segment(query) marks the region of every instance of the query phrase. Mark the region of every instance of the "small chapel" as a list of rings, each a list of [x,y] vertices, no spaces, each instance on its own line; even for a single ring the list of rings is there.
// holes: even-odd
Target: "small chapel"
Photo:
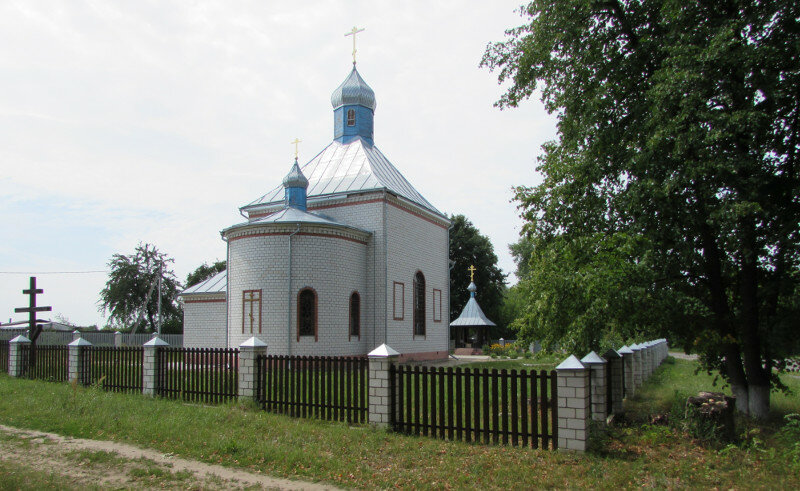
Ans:
[[[227,247],[227,270],[179,294],[184,307],[184,347],[236,347],[253,335],[265,342],[271,355],[363,356],[384,342],[399,352],[404,360],[447,358],[449,343],[449,219],[416,190],[375,144],[374,121],[376,95],[356,69],[355,59],[351,71],[330,97],[333,111],[333,140],[307,163],[300,165],[296,156],[279,185],[238,209],[247,221],[229,226],[220,232]]]

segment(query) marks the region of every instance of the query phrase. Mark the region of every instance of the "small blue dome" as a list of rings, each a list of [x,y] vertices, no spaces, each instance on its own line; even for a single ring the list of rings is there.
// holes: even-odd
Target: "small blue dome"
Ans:
[[[283,186],[286,188],[307,188],[309,183],[308,179],[304,175],[301,170],[298,163],[296,159],[289,173],[288,173],[283,180]]]
[[[360,75],[354,66],[351,72],[345,80],[333,93],[331,97],[331,102],[334,110],[345,105],[360,105],[365,107],[374,112],[376,105],[376,101],[374,92],[367,84]]]

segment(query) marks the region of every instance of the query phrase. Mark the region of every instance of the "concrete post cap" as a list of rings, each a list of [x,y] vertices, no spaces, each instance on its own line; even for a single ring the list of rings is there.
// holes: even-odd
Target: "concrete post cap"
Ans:
[[[558,370],[582,370],[587,369],[575,355],[571,355],[555,368]]]
[[[166,342],[156,335],[150,340],[146,342],[143,346],[147,347],[164,346],[169,346],[169,343]]]
[[[92,346],[92,343],[85,339],[81,337],[79,337],[79,338],[75,340],[68,344],[68,346]]]
[[[376,348],[366,355],[371,358],[382,358],[398,356],[401,354],[384,343]]]
[[[268,345],[257,337],[253,336],[240,344],[240,348],[256,348],[267,347]]]
[[[601,357],[594,351],[592,351],[580,360],[584,365],[591,364],[605,364],[608,362]]]
[[[21,335],[19,335],[9,341],[9,343],[31,343],[31,340],[26,337],[27,336]]]

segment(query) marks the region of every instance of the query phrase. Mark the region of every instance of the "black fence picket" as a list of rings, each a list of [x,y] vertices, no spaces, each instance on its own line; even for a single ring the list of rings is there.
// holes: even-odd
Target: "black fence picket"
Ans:
[[[557,380],[555,371],[531,371],[448,368],[400,365],[391,368],[393,393],[392,418],[395,431],[404,433],[472,442],[518,445],[549,449],[557,448]]]
[[[239,350],[235,348],[194,348],[160,347],[157,353],[157,394],[162,397],[188,401],[214,404],[236,399],[238,392],[238,358]]]
[[[143,361],[144,347],[132,347],[90,346],[85,348],[85,354],[84,369],[87,375],[85,379],[91,385],[96,384],[106,390],[121,392],[140,392],[143,388]]]
[[[368,387],[368,360],[363,357],[279,356],[259,355],[256,361],[256,399],[264,410],[296,417],[300,417],[363,423],[367,421],[368,409],[367,391]]]
[[[3,373],[8,373],[9,367],[9,344],[8,340],[0,340],[0,371]]]
[[[68,358],[69,352],[67,346],[55,346],[51,345],[41,346],[36,346],[35,353],[33,353],[30,345],[24,344],[20,346],[24,376],[28,378],[42,380],[60,382],[64,382],[68,380]],[[29,367],[29,359],[34,355],[34,364]]]

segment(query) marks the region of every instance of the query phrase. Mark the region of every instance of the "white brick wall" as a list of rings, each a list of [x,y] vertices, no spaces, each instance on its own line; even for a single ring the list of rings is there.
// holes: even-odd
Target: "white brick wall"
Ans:
[[[190,298],[184,298],[184,335],[183,342],[184,347],[226,347],[225,336],[227,305],[224,293],[214,295],[195,295]]]

